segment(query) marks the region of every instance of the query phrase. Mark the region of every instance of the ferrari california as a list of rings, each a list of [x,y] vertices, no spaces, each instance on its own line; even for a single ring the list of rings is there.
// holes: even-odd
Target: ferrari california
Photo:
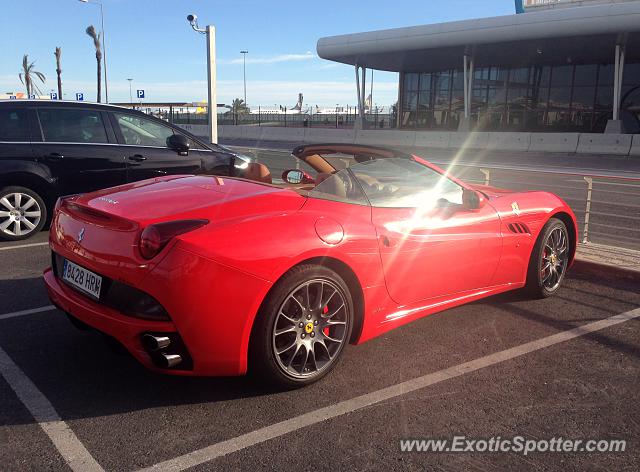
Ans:
[[[120,342],[139,362],[156,371],[179,375],[225,376],[252,373],[281,386],[294,387],[316,382],[336,366],[347,343],[358,344],[418,318],[505,291],[520,289],[536,298],[556,294],[574,257],[577,240],[576,218],[569,206],[556,195],[540,191],[517,192],[466,183],[417,156],[367,145],[301,145],[292,152],[299,163],[275,181],[266,165],[253,162],[237,177],[180,175],[160,177],[58,200],[50,229],[51,265],[43,274],[50,298],[78,326],[93,328]]]

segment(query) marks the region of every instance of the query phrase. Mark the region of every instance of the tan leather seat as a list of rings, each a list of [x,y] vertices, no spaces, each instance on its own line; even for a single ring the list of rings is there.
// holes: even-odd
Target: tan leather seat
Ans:
[[[318,173],[315,180],[315,184],[317,185],[321,183],[333,174],[329,173],[323,172],[318,172]]]
[[[271,173],[268,168],[264,164],[252,162],[253,163],[249,163],[244,173],[244,178],[258,182],[272,184],[272,180]]]
[[[317,185],[314,190],[319,193],[323,193],[344,199],[347,197],[347,190],[344,181],[333,173],[318,173],[316,180]]]

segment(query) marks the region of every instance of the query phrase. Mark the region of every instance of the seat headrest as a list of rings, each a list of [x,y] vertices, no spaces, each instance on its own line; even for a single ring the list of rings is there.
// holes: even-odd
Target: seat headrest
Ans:
[[[247,179],[252,180],[258,182],[272,184],[272,179],[271,174],[268,168],[264,164],[252,162],[248,164],[247,168],[245,169],[244,176]]]

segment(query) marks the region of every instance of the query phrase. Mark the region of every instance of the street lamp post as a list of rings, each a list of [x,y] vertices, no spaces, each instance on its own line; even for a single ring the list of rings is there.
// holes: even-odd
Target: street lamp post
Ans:
[[[196,15],[190,14],[187,18],[193,30],[201,34],[205,34],[207,39],[207,68],[208,90],[208,114],[209,138],[211,143],[217,144],[217,117],[216,70],[215,26],[209,25],[204,28],[200,28],[198,24]]]
[[[105,99],[106,103],[109,103],[108,94],[108,89],[107,66],[107,56],[106,35],[104,25],[104,21],[103,6],[101,2],[97,1],[83,0],[78,0],[82,3],[92,4],[97,5],[100,7],[102,38],[103,52],[104,70],[105,92]]]
[[[243,50],[239,52],[243,55],[243,73],[244,93],[244,101],[245,107],[247,106],[246,87],[246,54],[248,54],[248,50]]]
[[[133,109],[132,92],[132,84],[133,78],[127,78],[127,79],[129,82],[130,100],[130,104]]]

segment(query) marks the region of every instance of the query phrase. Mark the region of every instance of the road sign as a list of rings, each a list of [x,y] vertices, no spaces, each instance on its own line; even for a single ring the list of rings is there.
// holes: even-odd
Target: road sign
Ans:
[[[137,98],[140,99],[144,99],[145,97],[145,91],[140,89],[138,89],[137,92]]]
[[[57,92],[51,92],[50,95],[51,100],[56,100],[58,99],[58,95]]]
[[[29,96],[28,94],[28,99],[36,99],[36,95],[34,94],[30,94]]]
[[[10,96],[9,98],[13,100],[17,99],[17,96],[15,95],[10,95]]]
[[[78,101],[82,101],[84,100],[83,93],[76,93],[76,100]]]

